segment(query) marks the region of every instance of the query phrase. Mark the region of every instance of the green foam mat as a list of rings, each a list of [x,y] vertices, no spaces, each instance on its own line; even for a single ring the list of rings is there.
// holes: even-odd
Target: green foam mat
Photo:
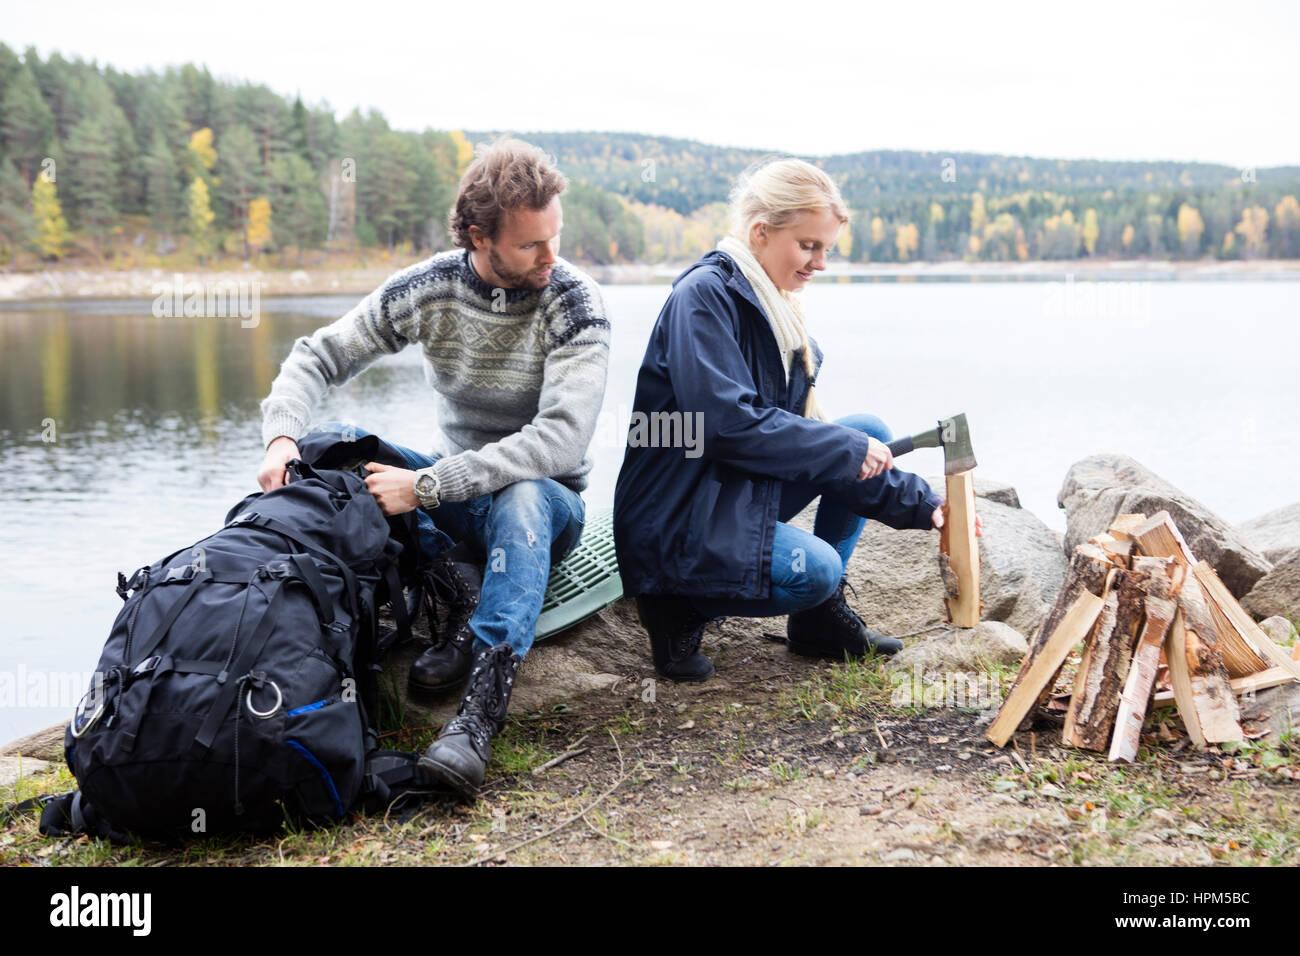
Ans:
[[[541,640],[554,635],[580,622],[621,598],[623,591],[616,559],[613,532],[612,509],[606,508],[589,512],[582,536],[578,544],[564,560],[551,568],[544,603],[535,628],[535,640]]]

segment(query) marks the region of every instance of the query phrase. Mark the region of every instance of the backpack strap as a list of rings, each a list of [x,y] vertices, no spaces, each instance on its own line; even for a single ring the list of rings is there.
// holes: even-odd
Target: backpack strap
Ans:
[[[239,658],[229,671],[217,674],[217,680],[223,687],[195,738],[195,746],[205,750],[210,749],[222,723],[239,693],[241,682],[238,678],[249,672],[261,653],[278,619],[278,612],[285,592],[284,579],[274,581],[268,604]],[[233,673],[237,679],[229,679]]]
[[[309,553],[319,556],[336,566],[345,580],[350,609],[354,616],[360,616],[361,610],[359,606],[357,580],[349,565],[335,554],[304,539],[300,532],[274,518],[249,511],[230,521],[227,526],[242,524],[258,526],[275,532],[300,546]]]
[[[207,570],[195,572],[192,566],[187,566],[187,570],[193,573],[183,592],[151,634],[141,645],[132,649],[133,653],[127,660],[128,667],[133,668],[147,659],[165,636],[181,612],[197,592],[199,585],[211,579],[213,573]]]

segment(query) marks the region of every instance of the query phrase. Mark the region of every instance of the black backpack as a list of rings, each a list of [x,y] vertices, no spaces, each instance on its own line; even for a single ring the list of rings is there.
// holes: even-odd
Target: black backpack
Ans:
[[[128,832],[167,840],[234,831],[269,832],[290,816],[316,822],[336,821],[354,809],[372,809],[420,791],[414,755],[376,748],[377,664],[390,643],[410,637],[410,620],[420,604],[426,570],[410,514],[386,519],[366,487],[354,457],[403,464],[399,454],[371,435],[357,442],[307,442],[299,449],[322,468],[296,460],[289,464],[290,482],[268,493],[249,495],[229,512],[223,529],[125,578],[120,574],[118,591],[124,600],[89,689],[65,735],[65,756],[81,790],[43,801],[42,833],[92,832],[118,840]],[[397,626],[380,634],[376,610],[387,602]],[[403,578],[413,592],[407,603]]]

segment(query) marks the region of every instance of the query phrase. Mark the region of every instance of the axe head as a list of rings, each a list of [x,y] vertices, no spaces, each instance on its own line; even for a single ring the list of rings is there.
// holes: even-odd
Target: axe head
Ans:
[[[945,475],[952,475],[967,471],[973,470],[977,464],[971,445],[969,430],[966,415],[962,413],[937,423],[945,460]]]

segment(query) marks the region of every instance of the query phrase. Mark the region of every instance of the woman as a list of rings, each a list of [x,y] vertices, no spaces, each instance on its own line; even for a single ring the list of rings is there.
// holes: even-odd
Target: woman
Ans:
[[[823,354],[808,336],[797,294],[821,269],[849,215],[835,185],[823,171],[797,159],[769,162],[745,175],[732,194],[732,234],[679,277],[657,320],[638,376],[632,429],[615,493],[615,541],[625,593],[635,596],[659,675],[678,681],[706,681],[714,667],[698,650],[705,623],[720,616],[788,616],[788,648],[802,655],[833,658],[898,651],[902,643],[869,631],[844,600],[845,570],[867,516],[896,528],[939,528],[942,500],[922,478],[893,468],[889,428],[875,416],[858,414],[829,423],[820,411],[813,386]],[[821,498],[812,535],[786,523],[819,494]]]

